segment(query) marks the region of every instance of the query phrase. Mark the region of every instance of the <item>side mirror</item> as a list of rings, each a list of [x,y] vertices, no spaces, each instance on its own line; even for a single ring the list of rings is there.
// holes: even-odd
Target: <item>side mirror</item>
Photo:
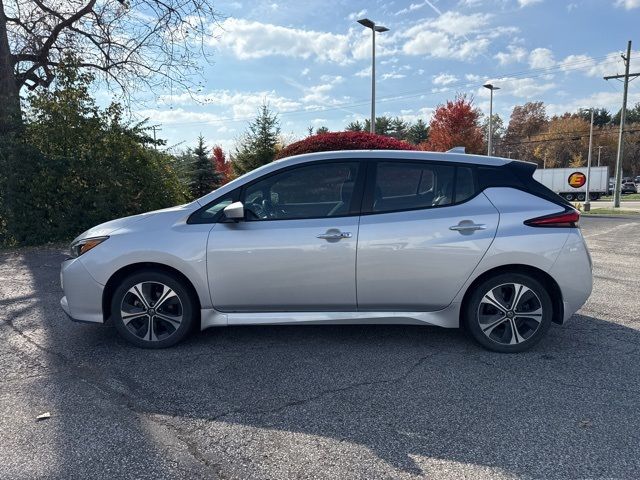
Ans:
[[[223,212],[226,219],[237,221],[245,219],[245,215],[243,203],[238,201],[231,204],[224,208]]]

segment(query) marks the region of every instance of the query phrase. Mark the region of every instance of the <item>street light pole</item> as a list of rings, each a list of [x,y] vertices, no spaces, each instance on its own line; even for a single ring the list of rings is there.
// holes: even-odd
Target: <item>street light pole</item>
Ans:
[[[388,28],[380,25],[376,25],[372,20],[365,18],[357,21],[363,26],[372,30],[372,57],[371,80],[372,84],[371,91],[372,89],[371,108],[370,132],[375,134],[375,36],[376,32],[381,33],[388,31]]]
[[[587,163],[587,169],[586,190],[584,207],[584,211],[589,213],[590,209],[590,182],[591,170],[592,148],[593,135],[594,115],[594,110],[592,106],[591,111],[591,122],[590,126],[589,147]]]
[[[490,156],[492,155],[493,147],[492,149],[493,137],[493,116],[492,112],[493,100],[493,91],[501,88],[495,86],[491,84],[485,84],[484,87],[490,90],[490,112],[489,121],[488,144],[488,150],[487,155]]]

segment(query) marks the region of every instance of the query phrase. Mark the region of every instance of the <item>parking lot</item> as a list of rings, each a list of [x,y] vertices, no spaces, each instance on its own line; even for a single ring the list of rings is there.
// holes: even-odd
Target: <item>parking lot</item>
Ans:
[[[65,255],[55,248],[0,252],[0,359],[3,365],[0,398],[0,478],[363,478],[632,478],[640,472],[640,304],[638,283],[640,262],[640,219],[585,218],[581,223],[594,260],[595,290],[585,307],[565,327],[553,326],[547,338],[529,353],[505,356],[482,350],[458,331],[416,326],[298,326],[210,329],[167,351],[136,350],[118,337],[112,327],[70,323],[60,309],[59,264]],[[49,419],[35,420],[43,412],[51,412]]]

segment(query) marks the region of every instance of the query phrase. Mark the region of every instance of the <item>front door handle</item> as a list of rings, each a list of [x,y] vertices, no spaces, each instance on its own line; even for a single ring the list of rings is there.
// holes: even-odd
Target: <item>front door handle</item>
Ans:
[[[478,224],[472,223],[460,222],[460,224],[448,227],[450,230],[455,231],[466,232],[470,232],[480,230],[484,230],[488,227],[484,224]]]
[[[320,234],[316,235],[316,238],[320,239],[331,240],[339,240],[345,238],[351,238],[353,233],[349,232],[326,232],[328,233]]]

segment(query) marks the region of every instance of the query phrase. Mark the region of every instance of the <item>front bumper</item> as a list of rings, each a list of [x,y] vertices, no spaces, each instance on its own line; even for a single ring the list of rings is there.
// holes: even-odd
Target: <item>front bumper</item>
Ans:
[[[61,266],[61,283],[64,293],[64,295],[60,301],[61,307],[66,314],[72,319],[78,321],[96,323],[104,323],[102,308],[102,298],[104,286],[95,281],[78,257],[63,262]]]

